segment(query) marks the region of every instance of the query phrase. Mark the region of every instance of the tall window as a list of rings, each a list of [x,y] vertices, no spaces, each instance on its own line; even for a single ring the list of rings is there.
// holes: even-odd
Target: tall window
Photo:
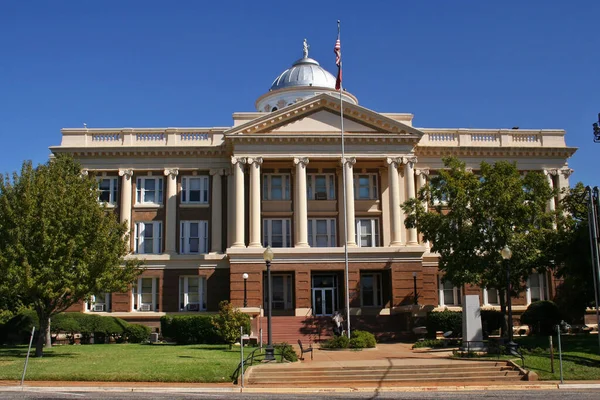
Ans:
[[[375,247],[379,246],[379,225],[377,219],[356,219],[356,242],[359,247]]]
[[[180,228],[180,254],[204,254],[208,252],[208,221],[182,221]]]
[[[454,286],[452,282],[448,281],[442,282],[442,278],[440,276],[439,281],[439,300],[440,306],[457,306],[461,304],[461,288]]]
[[[372,173],[370,174],[354,174],[354,181],[355,199],[362,200],[374,199],[378,199],[378,193],[377,174]]]
[[[139,222],[135,224],[135,253],[140,254],[158,254],[162,253],[162,222]]]
[[[179,286],[180,290],[179,295],[180,311],[197,311],[206,310],[206,278],[197,276],[181,276],[179,280]]]
[[[308,219],[308,244],[312,247],[334,247],[337,245],[336,238],[336,219]]]
[[[112,205],[117,205],[118,185],[118,179],[115,177],[97,177],[99,192],[98,201],[104,203]]]
[[[263,200],[290,200],[290,174],[263,174]]]
[[[274,247],[291,247],[290,226],[290,219],[263,219],[263,246],[265,247],[269,246]]]
[[[185,204],[208,204],[209,200],[209,177],[204,175],[202,176],[186,176],[182,177],[181,202]]]
[[[545,300],[548,298],[547,291],[546,278],[546,274],[535,273],[530,275],[527,281],[527,291],[526,295],[528,304],[536,301]]]
[[[437,193],[438,190],[446,185],[445,181],[438,178],[438,176],[432,175],[430,178],[431,191],[432,193],[431,204],[436,205],[446,205],[448,202],[448,193]]]
[[[133,310],[142,312],[149,311],[158,311],[158,304],[157,300],[158,296],[158,278],[149,277],[151,278],[138,278],[137,282],[133,286],[132,290],[133,302]]]
[[[483,303],[486,305],[498,305],[499,303],[499,297],[498,290],[494,288],[484,288],[483,291]]]
[[[162,204],[163,190],[163,179],[159,177],[141,177],[137,179],[137,204]]]
[[[363,273],[360,278],[361,290],[361,298],[362,306],[368,307],[373,306],[381,307],[383,303],[382,286],[382,277],[381,273]]]
[[[110,311],[110,293],[100,293],[98,294],[92,295],[87,303],[87,310],[94,312],[106,312]]]
[[[335,178],[334,174],[308,174],[307,178],[307,195],[308,199],[313,200],[331,200],[335,199]]]

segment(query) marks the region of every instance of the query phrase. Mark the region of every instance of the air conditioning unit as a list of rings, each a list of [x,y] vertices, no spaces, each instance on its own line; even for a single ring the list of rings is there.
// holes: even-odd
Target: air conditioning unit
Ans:
[[[187,310],[190,311],[199,311],[199,304],[195,303],[189,303],[191,304],[187,304]]]
[[[315,194],[315,199],[318,200],[327,200],[327,193],[323,192],[318,192],[316,193]]]
[[[150,304],[141,304],[139,308],[139,311],[151,311],[152,307],[152,305]]]
[[[105,308],[105,305],[103,304],[94,304],[93,307],[93,311],[96,312],[103,312]]]

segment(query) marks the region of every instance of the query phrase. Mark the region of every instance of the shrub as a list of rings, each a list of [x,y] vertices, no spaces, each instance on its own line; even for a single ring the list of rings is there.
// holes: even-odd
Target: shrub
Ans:
[[[559,324],[561,320],[560,314],[558,308],[554,302],[550,301],[538,301],[530,304],[526,311],[521,315],[521,323],[529,326],[532,333],[540,335],[548,336],[553,334],[555,326]]]
[[[348,348],[349,344],[349,340],[347,336],[341,335],[342,336],[337,336],[330,339],[321,343],[321,347],[323,348],[336,349],[344,348]]]
[[[171,339],[180,344],[212,344],[222,342],[213,323],[213,317],[209,315],[185,315],[172,317],[168,319],[161,319],[161,329],[163,329],[163,336]]]
[[[172,328],[172,324],[173,316],[169,315],[165,315],[160,318],[160,331],[163,338],[170,338],[174,340],[175,334]]]
[[[483,332],[486,337],[492,332],[498,330],[502,328],[504,324],[504,316],[501,311],[493,310],[481,310],[481,316]]]
[[[39,321],[35,311],[28,309],[22,309],[14,316],[6,322],[3,326],[0,339],[2,343],[11,344],[25,344],[29,342],[31,331],[34,325],[36,328],[36,337],[39,332]]]
[[[454,336],[461,336],[462,332],[462,312],[444,311],[439,312],[430,312],[427,316],[426,326],[429,337],[435,337],[436,331],[441,331],[443,332],[452,331]]]
[[[251,328],[250,317],[247,315],[236,309],[227,301],[223,301],[219,303],[219,313],[214,317],[212,322],[222,341],[228,344],[231,348],[233,343],[240,337],[240,327],[243,327],[245,333],[250,333]]]
[[[366,331],[354,330],[351,334],[351,338],[349,341],[349,347],[358,349],[363,348],[372,348],[376,347],[376,340],[373,334]]]
[[[151,332],[150,328],[144,325],[138,324],[129,324],[126,328],[124,333],[126,337],[128,342],[133,343],[140,343],[148,340]]]
[[[445,345],[444,341],[436,339],[432,339],[434,340],[424,340],[416,342],[412,347],[413,349],[418,348],[428,347],[431,348],[443,348]]]
[[[298,356],[296,352],[293,347],[289,344],[284,342],[275,346],[275,349],[280,351],[282,355],[282,358],[288,361],[293,362],[297,361],[298,360]]]

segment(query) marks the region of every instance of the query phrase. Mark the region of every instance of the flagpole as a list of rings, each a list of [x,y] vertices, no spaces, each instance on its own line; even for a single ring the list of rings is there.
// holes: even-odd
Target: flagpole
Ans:
[[[346,333],[348,338],[351,336],[349,286],[349,273],[348,240],[348,224],[346,211],[347,209],[346,182],[346,164],[344,138],[344,121],[343,98],[343,94],[342,79],[339,79],[340,107],[341,137],[341,152],[343,172],[343,202],[344,234],[345,241],[344,246],[344,252],[345,268],[344,270],[345,286],[346,321],[347,325]],[[342,70],[341,48],[339,51],[340,55],[338,69],[339,67],[338,76],[339,78]],[[340,20],[337,21],[338,29],[338,42],[340,42],[341,31],[340,24]]]

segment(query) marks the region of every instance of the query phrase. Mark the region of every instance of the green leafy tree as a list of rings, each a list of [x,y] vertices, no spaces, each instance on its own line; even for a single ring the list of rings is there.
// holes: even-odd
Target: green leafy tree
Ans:
[[[550,254],[547,248],[553,244],[549,237],[553,237],[555,214],[546,210],[547,202],[555,194],[541,173],[531,172],[522,177],[514,163],[499,161],[492,165],[482,161],[478,174],[466,169],[465,163],[453,157],[443,159],[445,167],[420,190],[416,199],[410,199],[401,206],[408,215],[404,224],[409,228],[416,228],[432,246],[431,250],[439,254],[439,268],[445,279],[458,286],[470,284],[497,289],[501,295],[501,310],[505,313],[506,266],[499,252],[506,245],[513,251],[509,264],[513,294],[523,288],[523,283],[532,272],[545,270],[550,264]]]
[[[30,162],[24,162],[20,173],[0,180],[0,281],[5,292],[25,300],[36,312],[40,322],[40,333],[36,345],[36,356],[42,357],[44,344],[50,346],[50,322],[52,317],[78,302],[88,298],[94,293],[124,291],[140,272],[138,260],[125,258],[129,251],[129,244],[125,225],[119,223],[115,215],[98,203],[97,183],[93,177],[81,174],[81,166],[68,155],[59,155],[45,163],[34,168]]]
[[[249,333],[251,328],[250,325],[250,320],[249,316],[236,309],[232,304],[225,300],[219,303],[219,312],[213,319],[213,324],[222,340],[229,345],[230,350],[233,344],[240,336],[240,325],[244,328],[244,333]]]
[[[572,188],[566,190],[560,205],[559,223],[554,237],[553,258],[556,268],[556,275],[561,281],[557,288],[557,296],[555,300],[563,318],[573,323],[583,323],[586,308],[594,306],[594,287],[593,283],[594,275],[591,258],[588,217],[588,211],[584,185],[580,181]]]

